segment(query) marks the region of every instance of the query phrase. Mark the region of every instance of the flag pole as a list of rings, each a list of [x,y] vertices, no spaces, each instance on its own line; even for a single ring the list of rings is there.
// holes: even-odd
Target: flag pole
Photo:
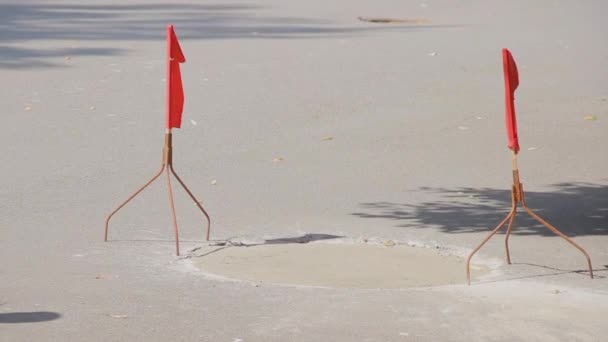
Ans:
[[[167,128],[165,132],[165,140],[164,151],[163,156],[164,162],[167,166],[166,169],[166,176],[168,191],[169,201],[174,232],[176,247],[176,255],[180,256],[179,245],[179,231],[177,223],[177,218],[175,208],[173,192],[171,182],[170,172],[169,171],[172,164],[172,135],[171,128]]]
[[[171,98],[171,69],[172,52],[171,35],[173,28],[170,24],[167,29],[167,113],[165,135],[162,157],[162,162],[160,170],[149,180],[141,187],[131,195],[113,211],[108,216],[105,223],[104,237],[104,241],[108,242],[109,221],[115,214],[159,177],[164,171],[166,173],[169,201],[176,246],[176,254],[180,256],[179,239],[179,232],[172,186],[171,181],[172,174],[175,178],[201,211],[207,221],[205,238],[207,242],[210,238],[211,221],[207,212],[202,205],[196,198],[177,174],[174,169],[173,165],[172,130],[170,122]],[[173,127],[180,127],[178,125]]]
[[[505,102],[506,108],[507,130],[509,138],[509,148],[511,149],[512,169],[513,183],[511,189],[511,209],[507,215],[490,233],[480,244],[476,246],[466,259],[466,267],[467,281],[470,286],[470,262],[473,255],[479,251],[485,243],[501,229],[507,221],[509,222],[506,233],[505,240],[505,244],[507,263],[511,264],[509,245],[509,238],[512,231],[513,223],[517,212],[518,204],[533,218],[556,235],[562,238],[581,252],[586,258],[590,277],[593,278],[593,271],[590,257],[586,250],[564,234],[559,230],[530,209],[526,203],[523,185],[520,181],[519,170],[517,160],[517,156],[519,149],[517,134],[516,118],[514,108],[514,99],[513,95],[515,90],[519,84],[519,78],[516,64],[512,57],[511,53],[507,49],[503,49],[503,66],[505,82]]]

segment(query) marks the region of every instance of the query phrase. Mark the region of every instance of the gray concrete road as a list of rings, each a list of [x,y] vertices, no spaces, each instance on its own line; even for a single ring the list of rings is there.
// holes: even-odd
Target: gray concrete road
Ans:
[[[608,335],[608,162],[606,152],[608,140],[607,2],[601,1],[317,1],[117,1],[4,1],[0,1],[0,98],[3,119],[0,216],[0,341],[587,341],[604,341]],[[503,124],[503,87],[500,48],[509,47],[519,64],[521,84],[517,94],[521,144],[520,165],[529,203],[586,248],[593,258],[597,280],[588,280],[582,255],[528,219],[519,219],[512,240],[513,266],[504,265],[502,234],[486,246],[479,258],[500,261],[498,276],[479,284],[394,291],[297,288],[209,280],[193,269],[189,259],[175,258],[165,184],[155,184],[114,219],[108,244],[102,241],[105,216],[160,166],[164,119],[164,26],[173,22],[188,62],[182,66],[186,98],[183,128],[174,134],[175,168],[203,202],[214,220],[212,238],[311,233],[421,241],[470,250],[508,210],[511,164]],[[184,193],[178,191],[176,199],[184,251],[204,244],[201,216]],[[378,24],[359,21],[358,16],[429,20],[411,24]]]

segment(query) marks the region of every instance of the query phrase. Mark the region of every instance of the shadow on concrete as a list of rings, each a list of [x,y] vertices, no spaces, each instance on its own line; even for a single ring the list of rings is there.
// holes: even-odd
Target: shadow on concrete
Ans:
[[[255,242],[224,240],[212,240],[208,241],[202,240],[186,240],[180,239],[180,243],[209,243],[217,245],[224,245],[228,244],[237,245],[245,245],[250,246],[250,245],[273,244],[300,243],[305,243],[323,240],[342,238],[345,236],[340,236],[328,234],[319,234],[314,233],[293,237],[266,239],[257,239]],[[116,239],[114,240],[109,240],[106,242],[142,242],[146,243],[153,242],[175,242],[175,240],[163,239]]]
[[[312,18],[274,16],[268,13],[268,7],[246,4],[198,4],[172,3],[168,1],[160,4],[107,5],[67,4],[50,4],[34,2],[24,2],[16,4],[0,4],[0,44],[6,44],[0,47],[0,68],[41,67],[58,66],[44,59],[65,55],[112,55],[122,53],[122,49],[110,48],[101,49],[78,47],[80,43],[90,45],[92,41],[117,41],[158,40],[160,45],[164,38],[166,24],[173,23],[180,39],[287,39],[344,36],[369,32],[393,30],[403,31],[422,30],[434,28],[449,28],[450,26],[416,25],[381,25],[358,22],[355,17],[351,26],[338,25],[327,20]],[[29,41],[41,41],[40,47],[33,48],[14,45]]]
[[[341,236],[329,234],[321,234],[311,233],[300,236],[281,238],[267,239],[263,244],[267,245],[268,244],[280,244],[303,243],[307,243],[316,241],[336,239],[340,238],[344,238],[344,236]]]
[[[96,48],[66,48],[46,50],[21,48],[10,46],[0,46],[0,68],[5,68],[46,67],[55,66],[55,64],[44,59],[51,58],[64,58],[67,56],[100,56],[115,55],[119,53],[120,49]]]
[[[42,322],[54,320],[58,319],[62,316],[58,313],[54,312],[38,311],[40,312],[20,312],[4,313],[0,313],[0,323],[29,323]]]
[[[360,203],[361,211],[351,214],[363,218],[378,218],[395,220],[399,227],[436,227],[441,231],[447,233],[465,233],[488,232],[498,224],[508,213],[511,203],[511,195],[510,190],[464,188],[456,189],[434,188],[421,188],[420,191],[435,193],[443,199],[415,204],[403,204],[387,202]],[[561,183],[554,186],[555,191],[541,192],[526,191],[526,203],[539,215],[553,224],[568,236],[603,235],[608,234],[608,186],[588,183]],[[515,221],[513,234],[526,235],[555,236],[554,234],[520,210]]]
[[[219,241],[212,241],[212,246],[216,246],[217,248],[211,251],[201,254],[194,254],[192,257],[200,258],[220,251],[227,248],[236,247],[251,247],[265,245],[290,244],[303,244],[317,241],[344,238],[344,236],[341,236],[329,234],[308,233],[300,236],[276,238],[262,239],[231,239]],[[198,247],[188,252],[193,253],[201,249],[203,247]],[[185,257],[189,258],[190,256]]]
[[[505,278],[505,279],[488,280],[482,281],[477,281],[471,285],[477,285],[502,282],[515,280],[532,279],[548,277],[557,276],[568,274],[576,274],[580,275],[585,278],[589,277],[589,269],[567,270],[546,266],[534,264],[526,263],[513,263],[512,265],[517,265],[530,266],[538,268],[544,270],[548,270],[549,273],[538,274]],[[608,265],[604,265],[603,268],[594,268],[593,271],[594,275],[594,279],[604,279],[608,277],[604,274],[608,274]]]

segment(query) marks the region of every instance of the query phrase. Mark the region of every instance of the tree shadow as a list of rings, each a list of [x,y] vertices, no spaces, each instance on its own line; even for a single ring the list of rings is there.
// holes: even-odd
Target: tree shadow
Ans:
[[[352,26],[339,25],[330,21],[314,18],[272,16],[267,14],[268,7],[245,4],[190,4],[165,2],[160,4],[110,5],[63,4],[30,3],[26,4],[0,4],[0,43],[15,44],[30,41],[64,41],[73,42],[137,40],[163,40],[167,23],[175,23],[178,36],[183,39],[275,39],[313,38],[349,35],[375,31],[398,30],[421,30],[451,26],[417,25],[406,24],[390,25],[380,25],[358,22],[354,17]],[[0,68],[37,67],[46,67],[54,65],[44,61],[44,57],[53,57],[61,54],[62,49],[25,48],[13,46],[0,46]],[[119,54],[121,49],[72,49],[70,55],[105,54]]]
[[[18,312],[4,313],[0,313],[0,323],[31,323],[48,321],[55,320],[61,317],[60,313],[52,312],[40,311],[38,312]]]
[[[99,56],[116,55],[120,53],[120,49],[104,48],[67,48],[47,50],[33,49],[24,48],[9,46],[0,46],[0,68],[8,68],[12,69],[23,68],[35,68],[55,66],[56,65],[44,59],[68,56]]]
[[[423,187],[420,191],[438,194],[444,199],[413,204],[403,204],[387,202],[360,203],[362,211],[351,214],[363,218],[377,218],[392,219],[399,222],[399,227],[424,227],[433,226],[447,233],[464,233],[487,232],[498,224],[500,220],[506,216],[511,205],[511,191],[487,188],[476,189],[472,188],[448,189]],[[539,192],[525,191],[526,202],[536,213],[553,224],[568,236],[608,235],[608,186],[588,183],[561,183],[554,185],[555,191]],[[513,234],[526,235],[555,236],[555,235],[520,209],[515,221]]]

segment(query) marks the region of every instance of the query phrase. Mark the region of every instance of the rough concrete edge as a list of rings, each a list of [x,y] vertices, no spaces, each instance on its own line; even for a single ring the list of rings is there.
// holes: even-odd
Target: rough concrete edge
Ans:
[[[397,288],[393,289],[387,288],[366,288],[336,287],[313,285],[304,285],[285,283],[259,282],[243,279],[237,279],[223,276],[205,271],[194,264],[192,258],[197,257],[196,251],[203,247],[248,246],[264,245],[267,241],[277,239],[295,239],[306,236],[311,233],[297,232],[293,234],[254,236],[231,237],[225,240],[212,241],[189,250],[185,256],[178,259],[182,264],[181,271],[198,275],[210,280],[224,282],[243,283],[258,287],[265,286],[300,288],[356,290],[369,291],[392,291],[425,290],[441,288],[459,288],[467,284],[450,284],[430,286]],[[453,256],[463,259],[468,255],[470,249],[457,246],[443,245],[433,241],[388,239],[377,237],[367,237],[363,236],[355,237],[344,236],[325,240],[313,241],[304,241],[299,243],[334,244],[358,244],[383,245],[389,248],[396,246],[405,246],[437,250],[440,256]],[[488,267],[488,273],[476,279],[480,281],[492,280],[504,273],[499,268],[503,263],[497,258],[490,258],[476,257],[476,264]],[[472,270],[476,267],[472,264]]]

